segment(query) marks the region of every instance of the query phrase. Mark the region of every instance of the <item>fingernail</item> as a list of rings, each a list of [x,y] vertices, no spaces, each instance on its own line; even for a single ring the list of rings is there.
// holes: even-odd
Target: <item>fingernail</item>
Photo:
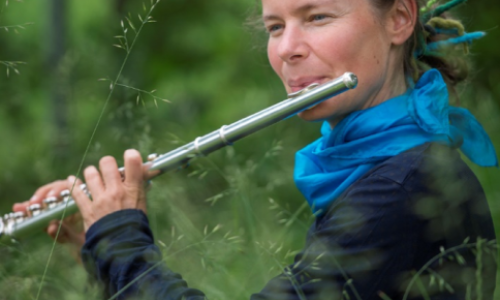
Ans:
[[[67,179],[69,183],[74,183],[76,178],[74,178],[76,177],[72,175],[67,178]]]
[[[34,202],[38,200],[38,197],[34,195],[34,196],[31,197],[29,201],[32,202]]]

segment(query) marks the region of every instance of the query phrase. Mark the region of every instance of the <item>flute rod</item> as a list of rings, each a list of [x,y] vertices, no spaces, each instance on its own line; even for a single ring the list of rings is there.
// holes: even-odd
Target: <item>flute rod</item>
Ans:
[[[192,158],[209,154],[261,129],[277,122],[295,115],[339,94],[356,87],[358,82],[357,77],[351,73],[346,73],[338,78],[318,86],[314,84],[301,91],[291,94],[289,98],[272,106],[229,125],[225,125],[209,134],[199,137],[187,144],[164,154],[150,158],[150,162],[145,163],[144,167],[148,169],[146,175],[147,179],[155,177],[164,172],[174,170],[187,165]],[[31,206],[29,214],[19,213],[12,213],[0,218],[0,241],[18,240],[34,234],[47,226],[51,220],[60,219],[64,216],[68,216],[78,212],[78,207],[68,191],[64,191],[59,198],[45,199],[45,207]],[[81,187],[85,190],[85,184]]]

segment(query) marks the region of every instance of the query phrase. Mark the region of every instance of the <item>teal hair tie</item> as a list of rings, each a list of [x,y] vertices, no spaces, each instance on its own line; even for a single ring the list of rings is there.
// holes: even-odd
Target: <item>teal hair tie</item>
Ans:
[[[428,51],[435,51],[439,49],[444,47],[468,43],[466,44],[471,44],[473,40],[476,40],[481,38],[485,36],[487,34],[484,32],[474,32],[472,33],[467,33],[462,36],[448,39],[446,40],[429,43],[426,47],[427,52]]]

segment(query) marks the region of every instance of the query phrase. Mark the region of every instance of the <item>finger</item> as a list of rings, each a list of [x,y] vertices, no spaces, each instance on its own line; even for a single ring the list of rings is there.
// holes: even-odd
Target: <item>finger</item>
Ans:
[[[29,206],[33,204],[42,204],[43,200],[49,197],[55,197],[59,195],[66,187],[66,182],[62,180],[59,180],[43,186],[37,189],[37,190],[31,198],[30,200],[14,204],[12,208],[14,212],[26,211]]]
[[[61,229],[58,235],[58,231],[60,226],[60,221],[58,220],[52,220],[47,228],[47,234],[54,240],[58,239],[57,240],[57,242],[62,243],[66,243],[68,240],[65,233],[63,228],[61,226]]]
[[[54,182],[50,185],[50,189],[47,193],[44,198],[53,197],[59,197],[62,191],[67,189],[67,185],[66,180],[59,180]]]
[[[46,197],[47,199],[47,195],[52,188],[52,183],[43,186],[37,189],[29,201],[30,204],[42,204],[42,202]]]
[[[59,180],[43,186],[37,189],[32,197],[30,198],[28,206],[32,204],[41,204],[43,200],[49,197],[58,197],[62,191],[66,189],[66,181],[64,180]]]
[[[27,208],[30,204],[29,205],[29,201],[24,201],[26,202],[19,203],[15,203],[12,208],[13,212],[21,212],[21,211],[25,212]]]
[[[69,226],[64,223],[61,224],[59,220],[54,220],[48,225],[47,232],[50,237],[58,242],[62,244],[67,243],[73,244],[80,248],[85,243],[85,237],[83,232],[78,232],[74,230]],[[57,234],[58,230],[59,230],[59,234]],[[60,225],[60,231],[59,229]]]
[[[142,185],[143,179],[142,159],[140,153],[136,150],[130,149],[125,151],[124,155],[125,173],[125,182],[128,186],[132,187],[136,187],[138,188]]]
[[[67,181],[68,187],[70,190],[73,185],[74,187],[71,192],[74,200],[83,216],[83,217],[85,221],[86,216],[90,216],[92,211],[91,210],[91,205],[92,203],[88,196],[85,193],[80,187],[80,186],[82,182],[80,180],[73,176],[69,176]]]
[[[60,222],[59,220],[51,220],[47,228],[47,234],[53,238],[55,238],[55,236],[57,232]]]
[[[84,174],[87,185],[87,187],[92,195],[101,195],[105,188],[101,175],[98,171],[94,166],[89,166],[84,170]]]
[[[118,166],[115,159],[110,156],[106,156],[101,159],[99,163],[101,173],[104,183],[105,189],[114,189],[121,185],[122,181],[121,174],[119,173]]]

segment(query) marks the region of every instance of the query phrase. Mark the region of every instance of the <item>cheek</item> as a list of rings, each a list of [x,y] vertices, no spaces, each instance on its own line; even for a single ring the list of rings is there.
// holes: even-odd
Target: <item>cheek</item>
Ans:
[[[356,98],[366,98],[366,94],[372,92],[364,88],[376,83],[383,77],[385,61],[381,50],[380,41],[377,37],[377,32],[367,28],[367,31],[351,30],[346,30],[339,32],[337,36],[330,38],[328,44],[323,43],[321,47],[330,51],[323,50],[323,62],[327,61],[330,68],[334,71],[334,75],[339,76],[345,72],[352,72],[357,75],[361,84],[351,95],[356,95]]]
[[[281,78],[281,69],[282,61],[277,54],[276,46],[274,42],[269,41],[268,43],[267,50],[268,59],[270,63],[271,66],[276,74]]]
[[[359,36],[359,33],[347,30],[344,30],[327,40],[322,43],[323,45],[321,46],[324,54],[334,58],[335,62],[342,64],[358,64],[360,61],[360,57],[366,48],[363,42],[360,42],[364,39]],[[322,41],[317,41],[320,43]]]
[[[315,48],[322,58],[323,61],[328,61],[330,65],[337,67],[341,65],[352,67],[357,67],[358,71],[366,68],[366,64],[371,62],[376,54],[381,45],[377,45],[381,42],[376,24],[368,20],[369,16],[363,16],[363,18],[351,18],[344,20],[325,28],[315,36],[314,42]],[[348,70],[353,72],[356,70]]]

